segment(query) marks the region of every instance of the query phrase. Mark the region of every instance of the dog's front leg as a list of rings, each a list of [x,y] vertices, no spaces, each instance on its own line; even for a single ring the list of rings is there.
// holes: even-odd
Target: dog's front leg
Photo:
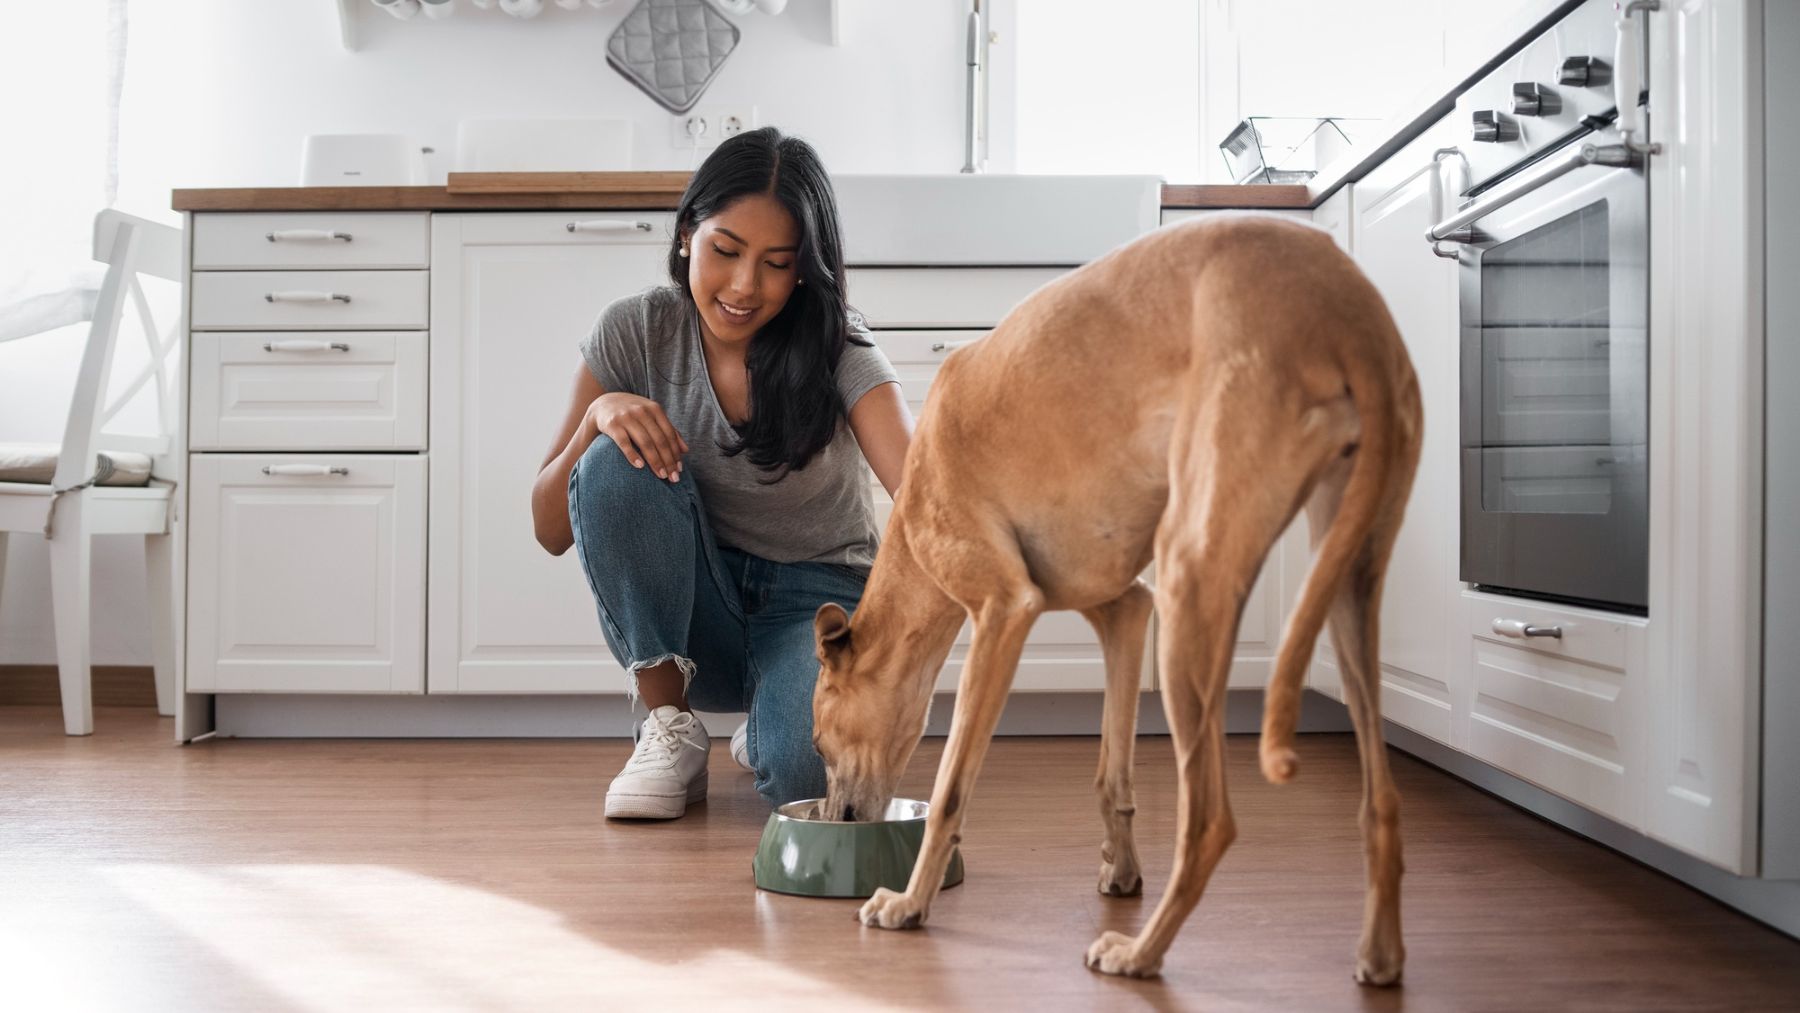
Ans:
[[[1042,595],[1033,587],[1010,601],[986,603],[975,617],[969,656],[961,677],[949,735],[940,764],[921,850],[904,894],[881,888],[860,909],[859,917],[865,925],[891,929],[914,928],[922,925],[941,886],[953,851],[961,839],[960,830],[972,788],[1010,689],[1028,632],[1042,608]]]
[[[1140,579],[1113,601],[1082,612],[1099,634],[1105,656],[1106,682],[1100,761],[1095,783],[1105,834],[1101,848],[1101,865],[1097,889],[1108,896],[1135,896],[1142,892],[1141,868],[1132,829],[1135,806],[1132,779],[1133,758],[1146,635],[1155,596]]]

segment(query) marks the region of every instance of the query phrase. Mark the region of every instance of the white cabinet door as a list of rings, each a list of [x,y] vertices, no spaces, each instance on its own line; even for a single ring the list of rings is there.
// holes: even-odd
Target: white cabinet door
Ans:
[[[535,540],[530,509],[530,487],[561,421],[580,358],[577,345],[609,301],[667,280],[665,261],[670,234],[669,216],[658,212],[441,214],[433,222],[430,440],[433,460],[431,488],[429,690],[433,693],[622,693],[626,682],[601,633],[596,608],[574,552],[551,557]],[[567,228],[575,221],[623,223],[616,228]]]
[[[1462,585],[1457,581],[1459,381],[1455,262],[1434,256],[1422,237],[1430,224],[1429,173],[1436,171],[1432,151],[1454,140],[1447,118],[1355,185],[1352,193],[1354,249],[1359,265],[1381,293],[1403,337],[1420,383],[1424,412],[1424,435],[1421,459],[1387,576],[1381,614],[1382,713],[1395,722],[1444,742],[1453,743],[1453,708],[1459,704],[1451,654],[1456,600]],[[1320,650],[1320,665],[1335,664],[1328,646]],[[1330,673],[1319,681],[1334,682]]]
[[[1760,743],[1762,527],[1793,524],[1793,519],[1762,516],[1764,285],[1793,286],[1794,278],[1765,277],[1763,187],[1791,186],[1771,162],[1764,180],[1761,61],[1793,58],[1764,46],[1763,5],[1695,0],[1650,13],[1650,137],[1664,146],[1648,163],[1650,198],[1650,629],[1647,653],[1651,699],[1646,830],[1657,838],[1741,875],[1756,873]],[[1792,131],[1792,111],[1770,95],[1768,130]],[[1791,340],[1771,330],[1766,341]]]
[[[191,457],[187,688],[199,692],[417,693],[423,691],[426,460],[420,455],[246,455],[198,454]]]

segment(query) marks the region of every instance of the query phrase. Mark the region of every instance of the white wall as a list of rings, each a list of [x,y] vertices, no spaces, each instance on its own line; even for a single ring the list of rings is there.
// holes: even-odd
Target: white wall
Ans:
[[[250,4],[239,0],[185,0],[181,3],[133,3],[121,174],[122,200],[166,210],[170,187],[294,186],[299,177],[302,139],[310,133],[400,132],[436,149],[426,162],[433,183],[441,183],[453,157],[456,121],[469,116],[606,116],[632,119],[634,169],[689,169],[692,155],[671,145],[667,113],[605,63],[605,42],[633,3],[621,0],[604,10],[565,11],[548,4],[539,17],[523,21],[461,1],[452,19],[399,21],[360,1],[352,6],[362,47],[351,53],[341,48],[336,0]],[[830,46],[828,0],[792,0],[784,14],[737,17],[742,37],[701,103],[754,104],[760,120],[812,140],[833,172],[954,172],[962,165],[962,5],[958,0],[844,1],[844,45]]]
[[[352,5],[362,48],[352,53],[342,49],[336,0],[183,0],[179,3],[132,0],[121,130],[119,208],[178,225],[168,191],[178,187],[293,186],[299,179],[302,138],[313,132],[403,132],[438,150],[426,163],[435,183],[449,170],[458,118],[490,116],[616,116],[634,121],[633,165],[639,169],[690,168],[693,155],[670,145],[667,113],[605,63],[605,41],[633,4],[620,0],[609,9],[567,12],[548,4],[540,17],[524,22],[462,2],[450,20],[399,22],[365,3]],[[842,46],[830,45],[829,0],[791,0],[784,15],[738,17],[742,39],[701,102],[756,105],[760,121],[811,140],[832,172],[955,172],[963,162],[962,0],[842,1]],[[0,439],[59,441],[82,331],[75,328],[0,346]],[[104,536],[95,545],[94,662],[101,664],[149,664],[141,542]],[[53,664],[47,557],[41,537],[13,537],[0,592],[0,664]]]

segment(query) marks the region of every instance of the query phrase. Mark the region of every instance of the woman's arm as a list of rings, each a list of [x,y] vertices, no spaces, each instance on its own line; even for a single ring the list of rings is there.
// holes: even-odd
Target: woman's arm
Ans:
[[[891,497],[895,498],[904,476],[905,457],[914,429],[914,421],[904,399],[900,383],[891,381],[874,387],[860,398],[849,412],[850,426],[864,456]]]
[[[570,474],[597,433],[589,421],[589,407],[605,392],[584,363],[577,366],[573,391],[561,425],[533,486],[531,500],[535,536],[540,544],[553,555],[560,555],[572,546],[574,538],[569,517],[567,487]]]
[[[650,467],[659,477],[672,482],[678,481],[688,446],[658,403],[628,392],[606,392],[584,363],[578,366],[571,399],[558,432],[532,489],[532,510],[535,536],[541,545],[554,555],[560,555],[573,545],[574,538],[569,515],[567,490],[570,474],[594,440],[603,433],[613,440],[635,468]]]

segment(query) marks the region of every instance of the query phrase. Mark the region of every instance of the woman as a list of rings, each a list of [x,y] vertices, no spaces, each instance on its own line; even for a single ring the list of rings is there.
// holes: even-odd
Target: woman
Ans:
[[[607,791],[606,816],[673,819],[705,796],[708,735],[690,709],[749,712],[733,741],[733,755],[756,774],[755,787],[772,805],[824,794],[824,766],[812,746],[812,693],[818,670],[813,641],[813,614],[827,600],[853,609],[862,593],[878,542],[864,461],[891,495],[898,489],[913,424],[893,368],[846,306],[841,232],[830,181],[811,146],[766,127],[729,138],[699,167],[680,202],[669,256],[670,284],[609,304],[584,343],[567,415],[533,489],[537,540],[555,555],[575,546],[598,606],[603,635],[649,709],[630,760]]]

